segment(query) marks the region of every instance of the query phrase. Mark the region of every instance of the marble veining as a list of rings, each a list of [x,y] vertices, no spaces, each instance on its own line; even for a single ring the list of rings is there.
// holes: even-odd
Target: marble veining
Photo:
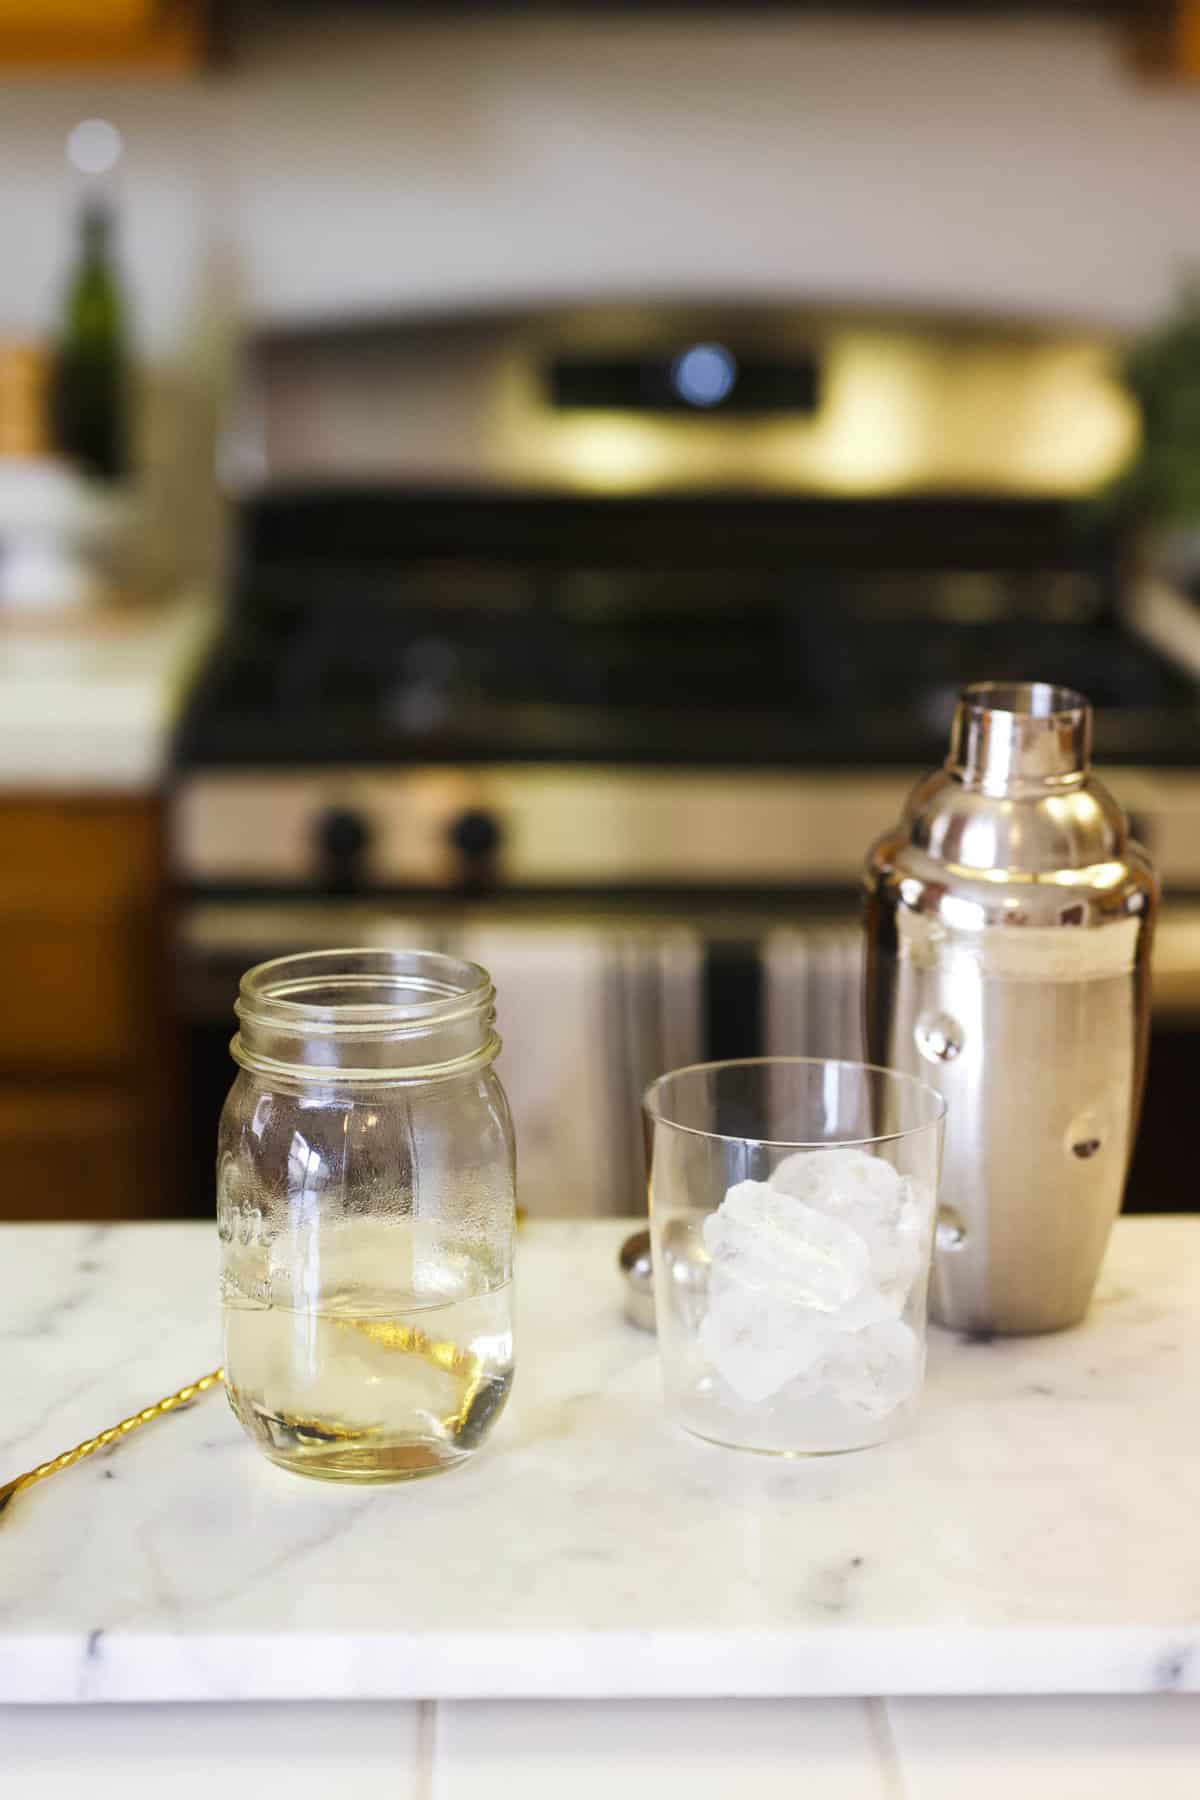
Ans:
[[[624,1323],[616,1268],[621,1222],[534,1223],[523,1237],[519,1262],[519,1367],[513,1400],[490,1445],[471,1465],[429,1482],[374,1491],[330,1488],[274,1470],[248,1444],[218,1393],[144,1430],[116,1449],[19,1497],[0,1526],[0,1701],[537,1696],[812,1695],[1200,1691],[1200,1466],[1189,1421],[1200,1382],[1200,1219],[1120,1221],[1097,1303],[1083,1328],[1048,1338],[970,1342],[933,1330],[926,1401],[909,1436],[865,1453],[792,1462],[725,1451],[678,1434],[660,1409],[654,1341]],[[199,1224],[105,1228],[0,1227],[4,1291],[0,1479],[52,1455],[210,1368],[218,1359],[215,1232]]]

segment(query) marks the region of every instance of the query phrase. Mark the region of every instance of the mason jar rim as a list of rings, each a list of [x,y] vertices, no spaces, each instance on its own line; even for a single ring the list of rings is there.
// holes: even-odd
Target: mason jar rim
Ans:
[[[488,973],[480,965],[436,951],[366,947],[295,953],[253,966],[242,976],[234,1009],[241,1026],[229,1048],[242,1069],[284,1082],[390,1086],[451,1078],[482,1068],[493,1062],[501,1047],[494,1025],[495,991]]]
[[[691,1064],[663,1073],[644,1090],[642,1109],[652,1124],[716,1143],[753,1143],[767,1149],[798,1150],[859,1148],[897,1142],[943,1125],[948,1103],[933,1085],[903,1071],[876,1064],[840,1058],[813,1056],[762,1056],[745,1058],[721,1059]],[[682,1077],[755,1067],[762,1068],[830,1068],[885,1077],[888,1081],[922,1095],[932,1102],[928,1117],[898,1130],[832,1138],[777,1138],[711,1131],[673,1119],[661,1109],[661,1092],[667,1084]]]
[[[488,972],[480,965],[436,951],[358,947],[286,954],[253,966],[242,975],[234,1011],[243,1023],[300,1027],[309,1035],[348,1037],[359,1035],[400,1035],[455,1021],[486,1009],[494,1002],[495,992]],[[299,998],[306,990],[390,984],[417,999],[357,1001],[350,999],[316,1002]]]

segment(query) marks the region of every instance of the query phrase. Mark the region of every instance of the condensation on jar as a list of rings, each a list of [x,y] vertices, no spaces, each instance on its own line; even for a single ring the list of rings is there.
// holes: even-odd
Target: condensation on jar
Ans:
[[[241,980],[232,1053],[240,1068],[222,1114],[218,1144],[217,1201],[226,1382],[231,1405],[247,1433],[271,1460],[296,1472],[342,1481],[396,1481],[452,1468],[479,1449],[503,1409],[512,1382],[512,1267],[514,1232],[514,1146],[509,1108],[493,1065],[499,1050],[491,979],[479,966],[425,951],[346,950],[285,957],[253,968]]]

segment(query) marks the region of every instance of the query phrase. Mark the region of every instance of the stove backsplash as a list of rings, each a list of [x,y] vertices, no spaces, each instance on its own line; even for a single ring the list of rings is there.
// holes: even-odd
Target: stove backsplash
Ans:
[[[265,332],[247,346],[241,393],[221,455],[226,479],[240,491],[281,484],[415,483],[592,493],[682,493],[727,488],[767,492],[864,496],[913,493],[1068,495],[1090,492],[1119,469],[1137,442],[1136,415],[1114,375],[1114,336],[1103,331],[989,321],[966,313],[674,300],[462,312]]]

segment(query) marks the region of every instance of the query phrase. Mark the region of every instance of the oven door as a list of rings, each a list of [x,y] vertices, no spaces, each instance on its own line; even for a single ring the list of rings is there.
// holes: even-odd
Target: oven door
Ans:
[[[667,912],[585,904],[544,910],[514,902],[469,907],[388,905],[378,900],[192,901],[181,911],[177,943],[177,998],[186,1069],[189,1206],[199,1216],[212,1211],[214,1146],[220,1110],[233,1074],[229,1051],[238,981],[245,968],[277,954],[350,944],[441,949],[482,963],[496,980],[502,1051],[499,1068],[512,1104],[517,1133],[520,1205],[531,1216],[621,1216],[645,1210],[639,1096],[658,1073],[696,1061],[759,1054],[861,1057],[861,939],[852,910],[789,917],[779,903],[711,915],[678,897]],[[1184,1142],[1200,1057],[1200,904],[1166,908],[1157,946],[1154,1025],[1142,1124],[1125,1204],[1130,1211],[1193,1211]]]
[[[186,1066],[189,1208],[200,1216],[212,1210],[214,1145],[220,1110],[233,1074],[229,1053],[238,981],[246,967],[279,954],[351,944],[440,949],[484,964],[496,982],[502,1050],[499,1069],[511,1102],[517,1132],[520,1205],[531,1216],[619,1216],[645,1211],[640,1100],[646,1085],[663,1071],[702,1060],[762,1054],[821,1054],[858,1058],[861,1053],[861,948],[854,914],[810,917],[798,923],[780,903],[710,912],[678,895],[653,909],[596,901],[549,907],[515,901],[410,908],[374,900],[192,900],[181,909],[177,929],[177,1005]]]
[[[348,944],[437,949],[484,964],[496,984],[502,1049],[499,1068],[513,1111],[518,1146],[519,1204],[530,1216],[614,1216],[645,1210],[639,1107],[643,1088],[664,1069],[700,1060],[704,1053],[705,948],[699,933],[673,922],[629,913],[599,920],[581,911],[532,917],[505,909],[411,911],[374,902],[254,902],[191,903],[181,914],[177,946],[178,1008],[186,1063],[190,1210],[201,1215],[212,1208],[214,1145],[220,1110],[232,1076],[229,1046],[239,976],[250,964],[289,952]]]

